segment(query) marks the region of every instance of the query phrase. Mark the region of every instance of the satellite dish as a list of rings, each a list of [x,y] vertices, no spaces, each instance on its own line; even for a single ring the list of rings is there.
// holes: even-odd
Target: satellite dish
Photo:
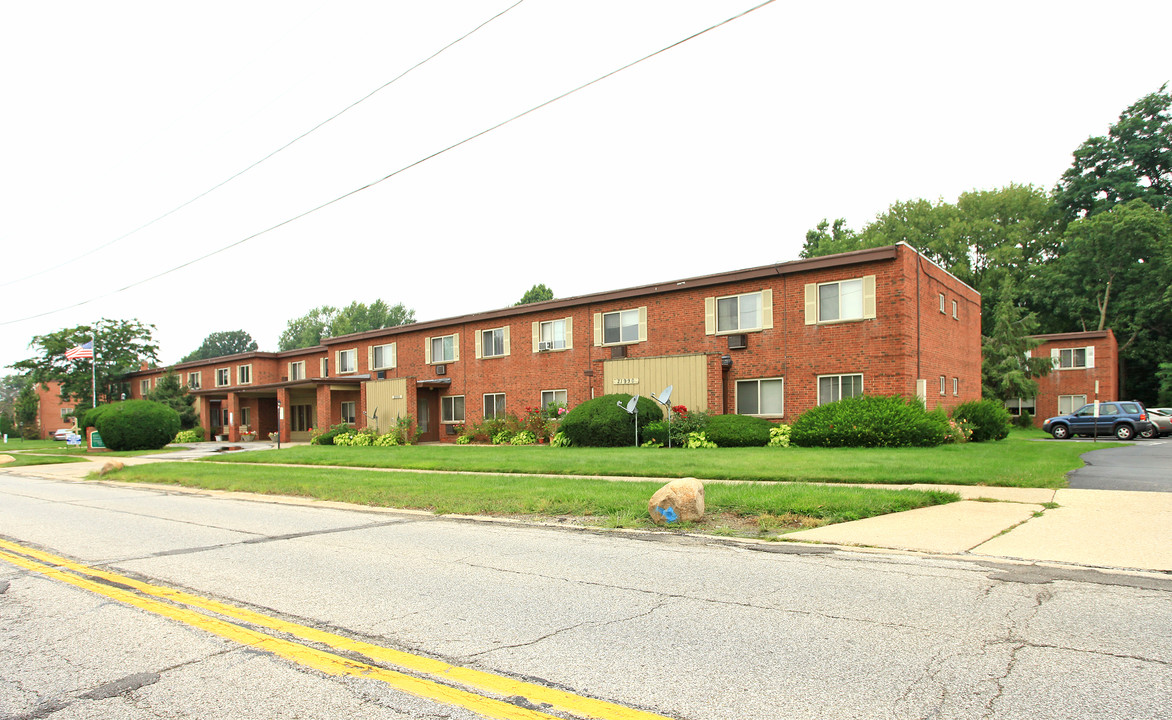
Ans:
[[[631,398],[626,407],[626,412],[633,415],[636,411],[637,403],[640,396],[636,394]]]
[[[376,406],[371,417],[376,420],[378,419],[377,410],[377,406]]]
[[[673,385],[669,385],[665,390],[663,390],[657,398],[657,401],[662,404],[667,405],[671,394],[673,389]]]

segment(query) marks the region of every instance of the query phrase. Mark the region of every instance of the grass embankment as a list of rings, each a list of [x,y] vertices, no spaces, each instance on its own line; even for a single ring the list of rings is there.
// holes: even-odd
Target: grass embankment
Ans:
[[[93,460],[97,460],[103,457],[133,457],[147,455],[163,454],[191,449],[185,446],[170,446],[160,449],[125,451],[110,451],[110,450],[90,452],[84,447],[66,447],[59,444],[45,449],[37,449],[15,452],[27,452],[39,455],[71,456],[79,458],[89,458]]]
[[[904,484],[916,483],[1056,488],[1065,486],[1065,473],[1083,465],[1078,456],[1088,451],[1084,444],[1031,441],[1046,436],[1036,431],[1014,431],[1007,440],[990,443],[970,443],[929,448],[722,448],[707,450],[616,448],[570,448],[487,446],[412,446],[383,448],[367,447],[300,446],[270,451],[260,451],[212,457],[207,462],[242,464],[268,463],[480,472],[602,476],[693,477],[708,479],[762,480],[800,482]]]
[[[373,506],[416,509],[451,514],[572,518],[576,522],[611,527],[648,527],[647,501],[662,482],[617,482],[604,480],[492,475],[465,475],[312,468],[275,468],[258,465],[190,463],[157,463],[127,467],[110,477],[122,481],[157,482],[212,489],[304,497]],[[705,489],[708,520],[691,528],[715,532],[759,534],[857,519],[958,500],[954,493],[815,486],[804,484],[708,484]]]

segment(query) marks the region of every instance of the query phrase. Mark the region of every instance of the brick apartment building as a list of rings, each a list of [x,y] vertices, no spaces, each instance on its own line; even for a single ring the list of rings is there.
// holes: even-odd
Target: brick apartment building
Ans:
[[[264,437],[277,430],[279,407],[285,412],[279,431],[284,441],[309,439],[310,430],[345,422],[386,432],[400,415],[414,418],[425,442],[452,439],[458,425],[557,401],[573,406],[598,395],[619,392],[652,396],[673,385],[672,403],[712,413],[742,413],[789,421],[817,404],[860,393],[918,395],[931,407],[949,407],[980,397],[980,295],[906,244],[890,246],[574,297],[329,338],[316,347],[284,352],[254,352],[135,372],[128,377],[133,398],[143,397],[166,371],[177,373],[196,397],[202,426],[235,441],[243,424]]]
[[[1040,427],[1045,418],[1072,412],[1088,402],[1126,399],[1119,396],[1119,365],[1117,341],[1112,331],[1108,329],[1103,331],[1078,332],[1038,335],[1032,337],[1043,342],[1030,353],[1034,357],[1049,357],[1054,367],[1047,376],[1038,379],[1039,388],[1037,397],[1006,403],[1012,414],[1019,414],[1019,407],[1033,416],[1035,425]]]

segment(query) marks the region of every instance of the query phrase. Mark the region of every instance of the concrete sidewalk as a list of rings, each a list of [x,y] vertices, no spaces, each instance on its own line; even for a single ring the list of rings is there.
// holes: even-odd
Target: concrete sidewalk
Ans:
[[[786,534],[785,541],[939,554],[1070,564],[1115,569],[1172,572],[1172,493],[1100,490],[1007,488],[918,484],[903,489],[940,490],[959,493],[962,501]],[[62,480],[81,480],[109,460],[118,460],[127,465],[186,459],[188,452],[124,458],[86,457],[90,462],[11,468],[11,472]],[[204,448],[191,455],[207,455]],[[869,486],[892,490],[890,485]]]

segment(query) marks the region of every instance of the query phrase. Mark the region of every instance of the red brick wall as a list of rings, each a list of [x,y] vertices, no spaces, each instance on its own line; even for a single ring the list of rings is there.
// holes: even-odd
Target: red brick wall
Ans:
[[[1039,388],[1035,403],[1035,425],[1040,426],[1046,418],[1058,415],[1059,395],[1085,395],[1088,403],[1096,399],[1095,384],[1098,380],[1098,392],[1097,399],[1101,401],[1131,399],[1118,397],[1118,347],[1113,332],[1109,330],[1099,332],[1069,333],[1034,336],[1044,342],[1031,352],[1033,357],[1050,358],[1053,350],[1094,347],[1094,368],[1053,369],[1046,377],[1038,379]]]

